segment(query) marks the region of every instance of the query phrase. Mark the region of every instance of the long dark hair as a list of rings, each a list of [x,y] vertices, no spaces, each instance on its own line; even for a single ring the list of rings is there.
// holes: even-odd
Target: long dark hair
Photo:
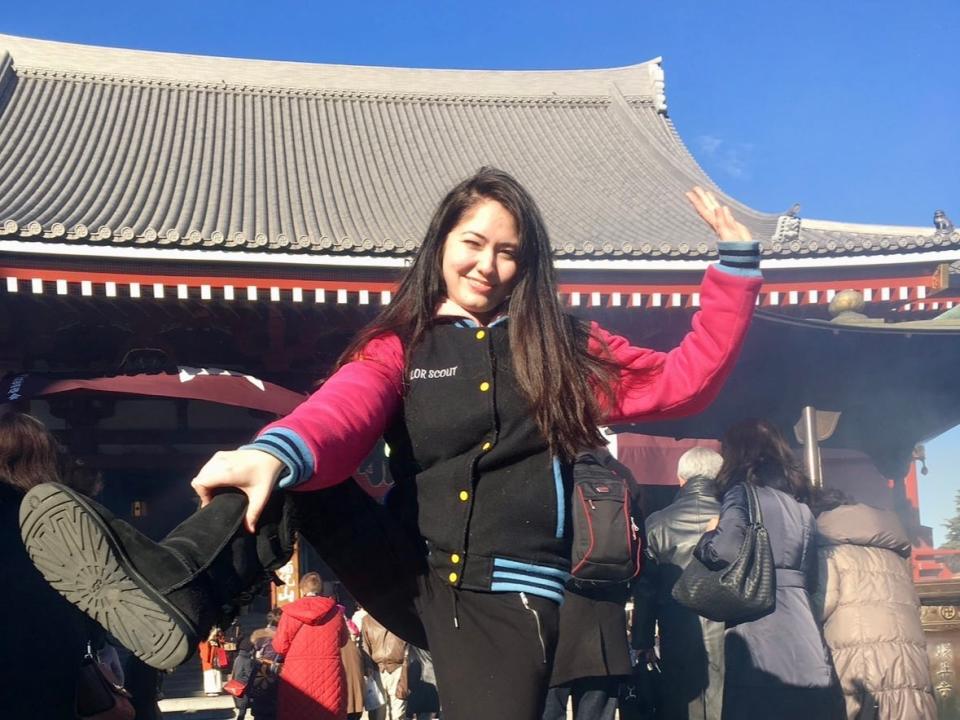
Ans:
[[[53,436],[41,422],[32,416],[11,410],[0,417],[0,481],[26,491],[43,482],[58,481],[59,448]]]
[[[587,352],[588,328],[566,317],[559,304],[550,242],[543,219],[532,197],[510,174],[487,166],[452,189],[437,207],[425,236],[389,305],[361,332],[342,355],[337,367],[356,358],[367,342],[386,333],[396,333],[404,345],[407,358],[426,333],[446,292],[442,274],[442,261],[445,239],[467,211],[483,200],[497,200],[513,217],[518,230],[517,281],[508,301],[509,333],[515,377],[533,412],[537,424],[554,454],[570,459],[580,449],[606,444],[597,427],[603,419],[597,398],[598,391],[611,400],[616,367],[607,359],[594,357]]]
[[[776,426],[766,420],[750,419],[738,423],[729,429],[722,440],[721,452],[723,463],[716,480],[716,494],[719,499],[734,485],[740,482],[747,482],[759,486],[772,486],[787,492],[800,502],[809,502],[812,486],[795,455],[783,435]]]

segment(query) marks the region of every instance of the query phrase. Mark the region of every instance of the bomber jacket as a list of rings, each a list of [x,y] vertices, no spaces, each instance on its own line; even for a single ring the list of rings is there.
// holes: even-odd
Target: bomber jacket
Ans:
[[[569,469],[552,458],[514,381],[506,318],[482,328],[462,319],[438,318],[405,367],[403,345],[396,335],[384,335],[368,343],[356,359],[337,370],[322,387],[290,415],[266,427],[250,446],[270,453],[286,464],[280,487],[312,490],[333,486],[347,479],[385,433],[390,443],[396,493],[416,506],[418,528],[428,547],[430,563],[456,588],[493,591],[522,591],[561,601],[563,584],[569,576]],[[692,321],[693,330],[669,353],[631,346],[627,340],[590,324],[588,350],[608,358],[621,367],[611,403],[600,397],[606,423],[629,422],[685,416],[703,410],[714,399],[735,362],[751,318],[761,280],[746,264],[756,265],[757,245],[751,244],[753,258],[737,255],[732,273],[715,265],[707,269],[700,293],[701,308]]]

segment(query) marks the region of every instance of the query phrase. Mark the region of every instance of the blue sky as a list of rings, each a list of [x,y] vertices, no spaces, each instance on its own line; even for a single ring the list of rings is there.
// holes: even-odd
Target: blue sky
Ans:
[[[954,41],[960,31],[960,4],[957,0],[831,1],[731,0],[722,4],[696,0],[638,0],[584,3],[565,0],[464,3],[417,0],[348,3],[281,0],[270,2],[45,2],[7,3],[0,18],[0,32],[73,42],[203,54],[353,64],[502,69],[558,69],[620,66],[663,56],[670,116],[695,157],[720,186],[747,205],[776,213],[799,201],[803,217],[860,222],[927,226],[940,207],[960,225],[960,66]],[[951,513],[960,478],[960,430],[928,445],[929,474],[921,480],[923,521],[936,526]]]

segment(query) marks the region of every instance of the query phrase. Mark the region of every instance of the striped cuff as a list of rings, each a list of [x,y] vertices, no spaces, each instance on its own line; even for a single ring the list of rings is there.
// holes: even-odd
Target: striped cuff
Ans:
[[[293,431],[285,428],[272,428],[259,436],[251,443],[243,446],[239,449],[256,449],[267,453],[278,459],[285,465],[286,469],[280,476],[279,487],[284,488],[293,487],[309,480],[313,474],[314,462],[313,454],[302,438]]]
[[[565,584],[570,577],[570,573],[555,568],[501,558],[494,558],[492,578],[490,590],[494,592],[524,592],[546,598],[562,604]]]
[[[718,243],[719,258],[718,269],[734,275],[760,277],[761,273],[759,269],[760,255],[760,243],[756,241],[722,241]]]

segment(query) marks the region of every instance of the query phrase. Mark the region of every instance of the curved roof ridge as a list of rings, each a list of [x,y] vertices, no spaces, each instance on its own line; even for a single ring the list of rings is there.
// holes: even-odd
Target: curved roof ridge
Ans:
[[[670,118],[664,112],[652,117],[649,110],[642,111],[637,103],[632,103],[615,89],[611,92],[613,112],[611,116],[633,134],[646,140],[643,144],[650,158],[657,158],[650,168],[660,171],[657,177],[658,191],[666,191],[681,199],[673,207],[674,212],[673,223],[688,236],[691,243],[706,241],[712,246],[714,239],[684,198],[684,193],[695,184],[714,190],[729,204],[735,208],[741,220],[748,227],[755,238],[764,242],[771,238],[777,227],[777,215],[763,212],[749,206],[724,191],[696,160],[677,132]]]
[[[933,225],[925,226],[911,226],[859,223],[825,220],[802,217],[801,224],[804,229],[840,232],[845,233],[902,235],[934,235],[937,231]]]
[[[17,68],[121,78],[167,81],[177,84],[200,83],[293,90],[317,89],[396,94],[475,96],[521,96],[566,97],[607,95],[611,84],[616,84],[625,95],[657,97],[662,93],[654,68],[659,68],[660,58],[632,65],[612,68],[564,70],[475,70],[400,68],[232,58],[113,48],[26,38],[0,34],[0,57],[8,52]]]

